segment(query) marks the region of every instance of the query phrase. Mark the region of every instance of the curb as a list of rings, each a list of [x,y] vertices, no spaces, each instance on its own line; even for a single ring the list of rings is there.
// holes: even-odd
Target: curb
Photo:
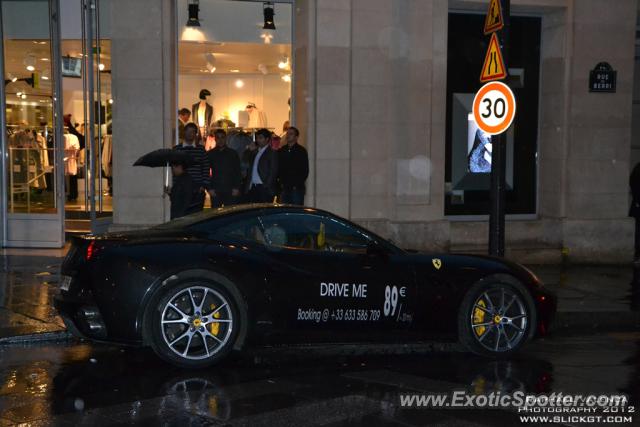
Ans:
[[[75,340],[74,336],[65,330],[61,330],[61,331],[38,333],[5,337],[0,338],[0,346],[7,345],[14,345],[38,343],[53,342],[68,341]]]

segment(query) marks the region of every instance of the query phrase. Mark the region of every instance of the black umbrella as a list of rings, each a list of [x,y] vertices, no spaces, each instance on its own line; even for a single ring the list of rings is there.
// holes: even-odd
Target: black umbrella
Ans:
[[[185,166],[189,166],[195,163],[194,159],[188,152],[176,150],[173,149],[163,148],[148,153],[139,158],[132,166],[162,167],[166,166],[169,164],[182,164]]]

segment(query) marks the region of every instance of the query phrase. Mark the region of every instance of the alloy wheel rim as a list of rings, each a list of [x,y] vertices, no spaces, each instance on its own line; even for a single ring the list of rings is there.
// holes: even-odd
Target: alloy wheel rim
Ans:
[[[506,352],[517,346],[524,338],[528,323],[528,317],[524,302],[519,293],[504,287],[486,290],[474,302],[470,316],[471,333],[478,343],[491,352]]]
[[[233,314],[228,300],[218,292],[205,286],[192,286],[181,290],[173,294],[163,308],[160,323],[163,338],[166,345],[181,358],[192,360],[200,360],[208,358],[219,352],[229,341],[233,328]]]

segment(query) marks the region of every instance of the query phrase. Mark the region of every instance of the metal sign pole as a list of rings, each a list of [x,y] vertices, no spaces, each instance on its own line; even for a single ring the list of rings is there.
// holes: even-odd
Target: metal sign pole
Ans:
[[[505,253],[505,188],[506,152],[507,136],[505,131],[500,134],[492,136],[492,155],[491,178],[490,201],[489,238],[489,254],[495,256],[503,257]],[[505,68],[508,75],[508,61],[510,17],[510,0],[501,0],[504,26],[500,32],[500,38]]]

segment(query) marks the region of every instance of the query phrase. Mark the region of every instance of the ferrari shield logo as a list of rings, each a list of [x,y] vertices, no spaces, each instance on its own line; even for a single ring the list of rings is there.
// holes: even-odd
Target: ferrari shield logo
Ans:
[[[439,270],[440,269],[442,265],[442,261],[440,259],[436,258],[435,257],[432,261],[434,267]]]

